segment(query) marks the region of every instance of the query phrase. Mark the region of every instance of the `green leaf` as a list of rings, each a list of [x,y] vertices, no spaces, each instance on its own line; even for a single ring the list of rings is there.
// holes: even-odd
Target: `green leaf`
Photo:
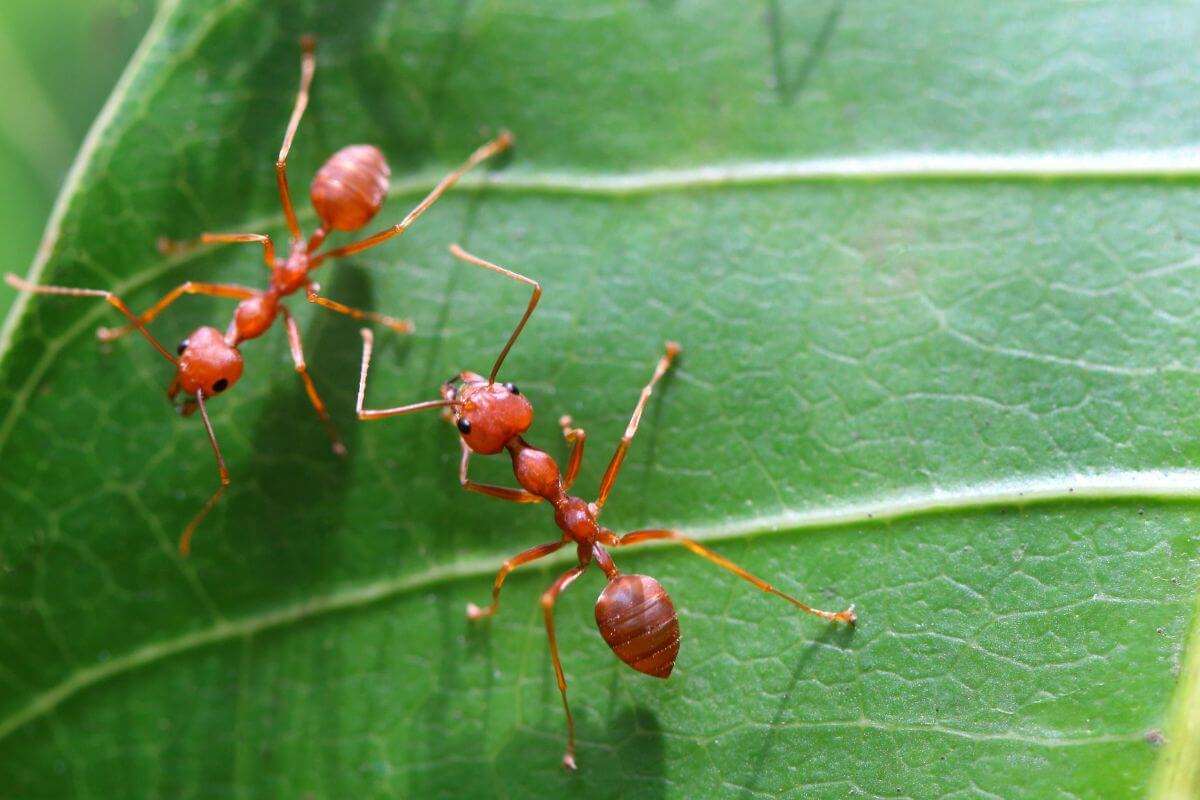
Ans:
[[[604,581],[592,570],[557,604],[558,633],[580,738],[578,774],[559,771],[564,729],[537,598],[568,560],[515,573],[496,619],[469,626],[464,605],[484,601],[501,560],[556,535],[548,511],[465,494],[456,484],[456,436],[434,413],[360,425],[352,420],[360,342],[354,324],[295,301],[311,370],[349,444],[348,459],[333,457],[277,332],[246,346],[247,376],[211,410],[235,482],[182,560],[174,540],[217,481],[199,420],[175,417],[160,395],[170,372],[143,340],[100,347],[91,332],[115,316],[93,300],[41,297],[17,303],[0,339],[0,784],[11,797],[530,797],[1196,797],[1200,658],[1182,650],[1195,616],[1200,486],[1196,248],[1200,235],[1197,15],[1184,4],[908,3],[420,2],[361,0],[283,8],[266,0],[167,2],[89,139],[54,220],[53,249],[31,271],[38,282],[113,288],[139,309],[186,279],[261,282],[260,253],[232,247],[158,256],[154,241],[215,229],[284,233],[270,168],[296,87],[298,36],[320,35],[317,82],[290,164],[296,192],[330,152],[351,141],[380,144],[397,175],[384,219],[397,219],[443,172],[501,127],[519,138],[513,157],[465,182],[399,240],[322,270],[328,296],[416,320],[413,337],[382,336],[369,396],[378,405],[428,399],[454,370],[486,368],[526,301],[524,288],[452,260],[449,241],[542,280],[546,298],[504,368],[539,410],[530,439],[565,457],[555,419],[569,413],[590,435],[579,491],[590,496],[665,339],[681,340],[685,356],[652,400],[604,518],[615,531],[674,525],[786,590],[830,608],[856,601],[861,622],[853,632],[824,625],[677,548],[617,551],[620,568],[657,576],[679,606],[684,644],[672,679],[656,682],[619,664],[597,634],[589,607]],[[153,325],[165,342],[228,318],[228,302],[187,298]],[[503,461],[477,459],[477,479],[512,481]]]
[[[0,8],[0,92],[6,101],[0,110],[0,217],[6,221],[0,229],[0,251],[5,254],[8,269],[18,268],[33,258],[43,224],[77,145],[148,22],[153,7],[149,0],[62,0],[52,6],[35,3],[8,3]],[[0,284],[0,314],[6,312],[16,293],[6,284]]]

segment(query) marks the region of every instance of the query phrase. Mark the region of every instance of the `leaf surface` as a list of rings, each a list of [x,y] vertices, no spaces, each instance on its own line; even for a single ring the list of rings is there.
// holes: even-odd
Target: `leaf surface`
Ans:
[[[579,491],[590,496],[665,339],[681,340],[685,358],[653,399],[604,517],[615,531],[675,525],[783,588],[832,609],[858,602],[857,630],[833,630],[677,549],[617,552],[620,568],[658,577],[680,608],[684,649],[668,683],[635,674],[614,659],[595,631],[590,606],[603,581],[590,573],[561,598],[556,619],[580,738],[578,774],[558,770],[564,727],[537,600],[565,560],[513,575],[497,618],[471,627],[462,609],[485,598],[502,559],[555,536],[546,508],[507,505],[460,491],[454,434],[433,414],[360,425],[352,420],[359,350],[356,325],[295,302],[311,370],[351,448],[345,461],[331,455],[278,332],[246,345],[247,376],[211,409],[235,482],[182,561],[174,539],[217,481],[199,420],[174,417],[160,395],[170,375],[143,340],[100,347],[91,332],[113,314],[92,301],[51,298],[17,303],[0,339],[0,780],[13,797],[417,797],[1082,797],[1195,796],[1196,756],[1184,744],[1199,707],[1200,667],[1184,660],[1196,588],[1200,354],[1194,272],[1200,201],[1195,191],[1200,17],[1179,4],[911,3],[417,2],[366,0],[293,7],[235,1],[167,3],[91,135],[32,276],[45,283],[114,288],[139,309],[186,279],[261,282],[259,252],[229,247],[159,256],[154,241],[223,229],[284,234],[270,168],[295,90],[299,35],[321,37],[314,95],[290,162],[296,195],[327,154],[350,141],[381,145],[396,175],[384,219],[394,219],[488,134],[507,127],[519,137],[516,153],[442,201],[400,240],[322,270],[326,295],[416,320],[415,336],[382,337],[369,397],[378,406],[429,398],[453,371],[486,368],[523,306],[525,289],[452,260],[449,241],[542,280],[547,296],[504,369],[539,410],[530,439],[565,457],[554,420],[568,413],[590,433]],[[227,318],[227,303],[189,297],[153,326],[166,343]],[[479,462],[476,477],[511,482],[505,464]]]

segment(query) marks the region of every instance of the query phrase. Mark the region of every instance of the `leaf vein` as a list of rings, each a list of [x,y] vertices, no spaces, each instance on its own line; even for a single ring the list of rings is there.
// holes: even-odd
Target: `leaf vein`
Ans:
[[[916,493],[899,494],[881,500],[796,511],[687,529],[690,537],[703,541],[747,538],[759,535],[885,523],[897,519],[972,510],[1070,502],[1108,502],[1134,499],[1172,501],[1200,501],[1200,470],[1131,471],[1086,475],[1055,475]],[[290,605],[232,619],[222,619],[205,628],[143,646],[99,664],[78,669],[57,684],[36,694],[23,706],[0,721],[0,742],[25,725],[49,714],[63,702],[93,686],[123,674],[160,662],[182,653],[292,625],[314,617],[370,605],[410,592],[448,581],[491,575],[497,567],[497,558],[458,561],[397,578],[386,578]],[[549,558],[547,562],[565,562],[570,554]]]

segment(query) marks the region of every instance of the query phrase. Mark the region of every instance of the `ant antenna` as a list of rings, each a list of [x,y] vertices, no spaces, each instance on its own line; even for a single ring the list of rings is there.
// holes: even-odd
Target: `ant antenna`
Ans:
[[[109,291],[55,286],[48,286],[32,284],[8,272],[5,276],[5,281],[11,286],[19,291],[41,294],[94,297],[103,299],[130,320],[129,329],[138,331],[169,361],[178,368],[179,362],[178,358],[167,350],[146,328],[141,319],[133,314],[126,304],[115,294]]]
[[[526,284],[533,287],[532,295],[524,314],[505,345],[494,364],[488,378],[489,389],[493,384],[500,367],[539,302],[542,290],[539,282],[495,264],[488,262],[473,255],[464,250],[457,244],[452,244],[449,249],[454,256],[462,260],[485,268]]]
[[[208,414],[203,391],[199,390],[194,394],[211,445],[217,462],[221,484],[197,515],[192,520],[184,531],[179,542],[180,553],[185,557],[189,555],[192,536],[198,526],[230,484],[230,476],[217,442],[211,421]]]
[[[363,351],[359,386],[356,403],[356,412],[359,419],[363,420],[383,418],[428,409],[442,407],[457,407],[462,405],[461,401],[446,399],[431,401],[425,401],[405,406],[383,409],[364,409],[364,403],[367,378],[373,347],[373,332],[369,329],[364,328],[360,330],[363,340]]]

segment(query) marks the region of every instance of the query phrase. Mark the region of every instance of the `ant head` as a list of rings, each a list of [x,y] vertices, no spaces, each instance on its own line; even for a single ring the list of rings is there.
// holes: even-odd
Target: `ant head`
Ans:
[[[489,383],[481,378],[465,383],[453,399],[459,400],[454,407],[454,421],[464,441],[476,453],[486,455],[500,453],[510,440],[526,432],[533,421],[533,408],[513,383]]]
[[[222,393],[238,381],[243,371],[242,357],[236,347],[228,344],[220,332],[211,327],[200,327],[178,345],[179,362],[176,384],[188,397],[194,397],[197,391],[202,391],[206,398]]]

